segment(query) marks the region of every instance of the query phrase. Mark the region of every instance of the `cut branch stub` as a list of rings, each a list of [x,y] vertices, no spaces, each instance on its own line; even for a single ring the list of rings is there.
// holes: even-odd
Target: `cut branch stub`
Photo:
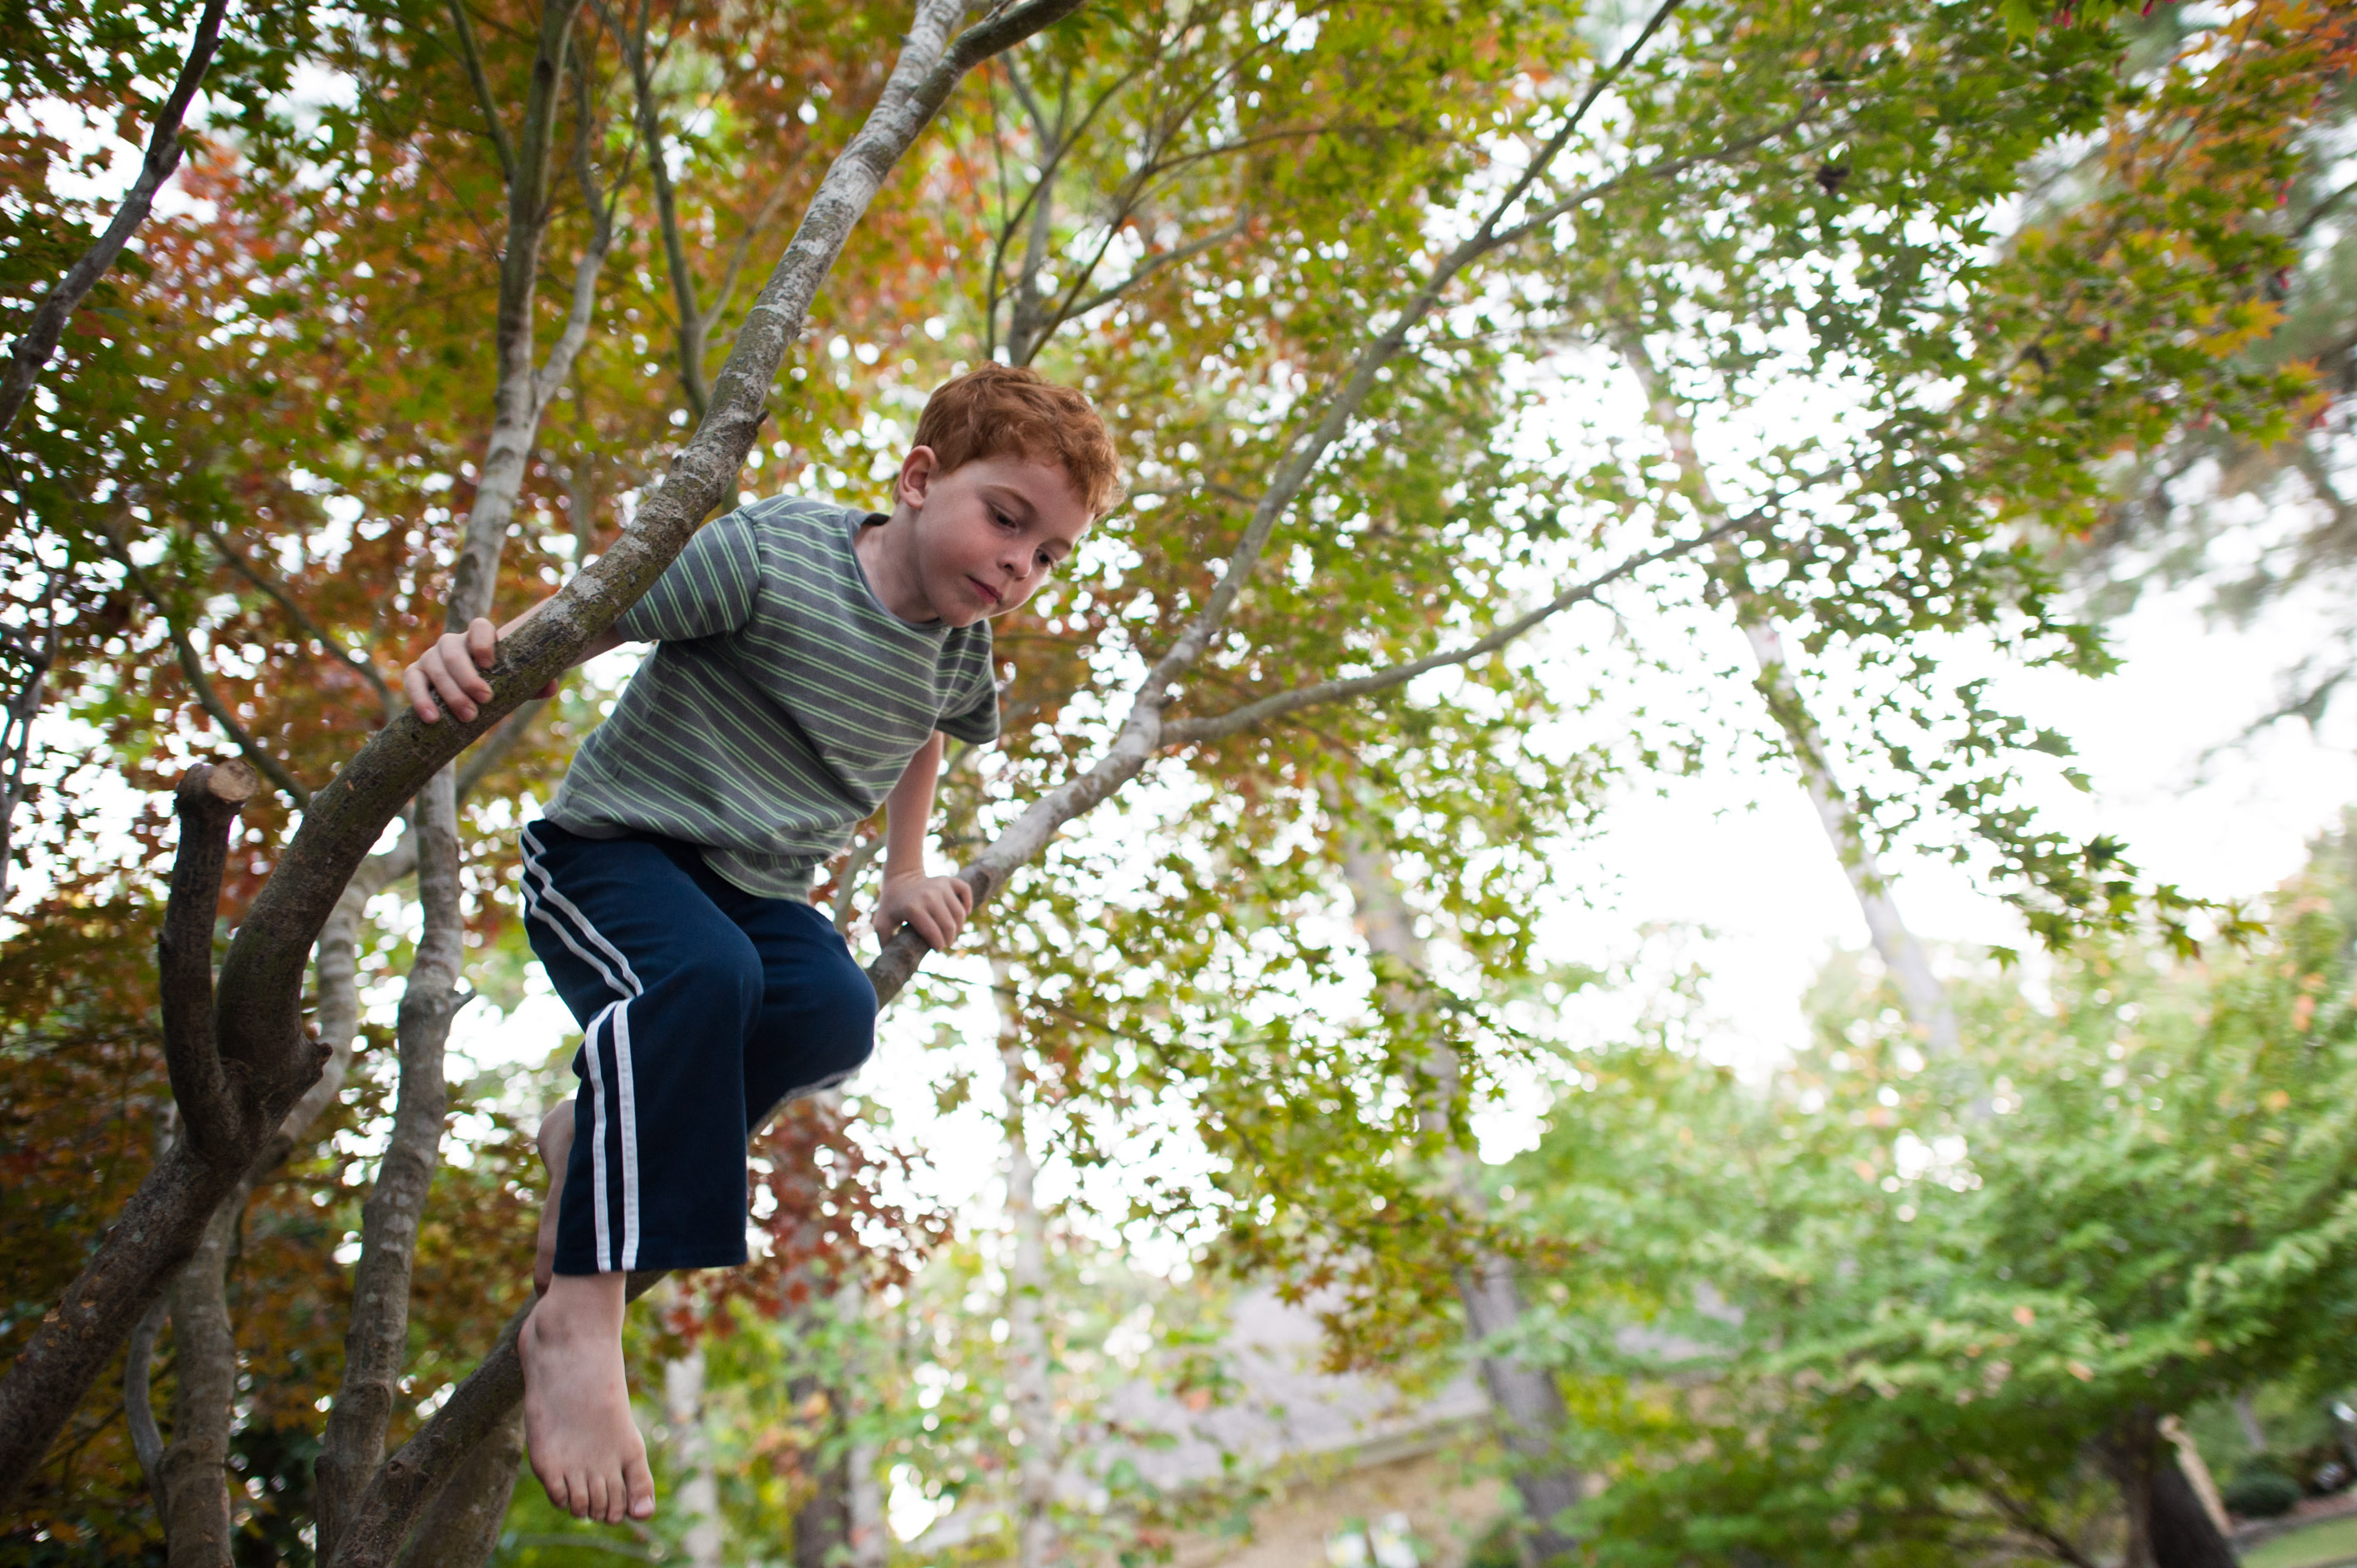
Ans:
[[[231,828],[261,785],[257,772],[241,760],[193,767],[182,779],[175,794],[179,832],[157,952],[165,1048],[170,1080],[188,1141],[208,1160],[231,1157],[245,1127],[238,1097],[227,1082],[216,1046],[213,1009],[213,939]]]

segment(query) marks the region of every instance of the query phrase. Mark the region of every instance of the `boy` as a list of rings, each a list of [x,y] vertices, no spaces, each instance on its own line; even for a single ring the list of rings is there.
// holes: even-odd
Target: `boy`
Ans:
[[[978,745],[996,736],[996,694],[988,619],[1022,605],[1114,499],[1119,477],[1110,435],[1082,396],[1022,370],[990,364],[940,387],[925,405],[888,516],[785,497],[748,506],[703,528],[650,591],[582,659],[633,639],[657,643],[523,842],[528,934],[545,971],[585,1029],[575,1068],[584,1092],[551,1112],[540,1141],[553,1177],[535,1273],[544,1291],[521,1334],[527,1444],[534,1470],[557,1507],[609,1523],[651,1516],[655,1499],[642,1441],[630,1415],[620,1342],[628,1271],[729,1266],[745,1262],[746,1140],[780,1101],[845,1079],[871,1052],[875,993],[830,921],[808,902],[813,875],[880,803],[887,810],[885,884],[873,922],[880,939],[906,924],[937,950],[954,941],[972,906],[965,884],[925,875],[923,840],[946,735]],[[491,693],[482,675],[503,629],[483,619],[442,639],[404,675],[405,692],[421,719],[471,718]]]

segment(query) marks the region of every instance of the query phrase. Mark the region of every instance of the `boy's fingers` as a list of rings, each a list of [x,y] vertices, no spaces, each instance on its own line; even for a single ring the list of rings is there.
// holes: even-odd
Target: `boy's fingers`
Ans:
[[[441,716],[440,707],[432,698],[430,682],[421,666],[413,665],[403,675],[403,686],[415,714],[422,722],[431,724],[438,722]]]
[[[476,665],[483,669],[490,669],[497,658],[497,630],[493,623],[486,618],[478,617],[471,620],[465,634],[465,639]]]
[[[953,877],[946,879],[963,913],[971,914],[974,903],[974,889],[962,879]]]

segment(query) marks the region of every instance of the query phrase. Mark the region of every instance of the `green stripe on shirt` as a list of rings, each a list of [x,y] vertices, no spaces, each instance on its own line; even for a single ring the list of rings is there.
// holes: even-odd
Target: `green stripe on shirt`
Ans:
[[[960,628],[912,625],[889,613],[875,596],[853,548],[859,529],[881,518],[823,502],[783,496],[755,503],[708,524],[614,628],[627,639],[658,643],[629,682],[611,715],[584,741],[545,814],[561,827],[593,837],[643,831],[703,845],[713,871],[755,896],[806,898],[816,869],[844,847],[854,826],[873,813],[935,729],[976,745],[996,738],[998,711],[988,622]]]

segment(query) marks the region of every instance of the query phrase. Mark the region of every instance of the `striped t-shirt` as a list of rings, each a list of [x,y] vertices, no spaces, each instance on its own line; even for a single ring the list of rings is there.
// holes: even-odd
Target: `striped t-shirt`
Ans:
[[[611,715],[584,741],[545,815],[563,829],[594,838],[643,831],[703,845],[713,871],[755,896],[807,898],[815,869],[844,847],[853,827],[877,809],[934,730],[979,745],[998,734],[991,636],[986,620],[962,628],[908,623],[877,599],[853,549],[858,530],[883,518],[802,498],[763,499],[707,524],[614,628],[627,639],[658,643],[629,682]]]

